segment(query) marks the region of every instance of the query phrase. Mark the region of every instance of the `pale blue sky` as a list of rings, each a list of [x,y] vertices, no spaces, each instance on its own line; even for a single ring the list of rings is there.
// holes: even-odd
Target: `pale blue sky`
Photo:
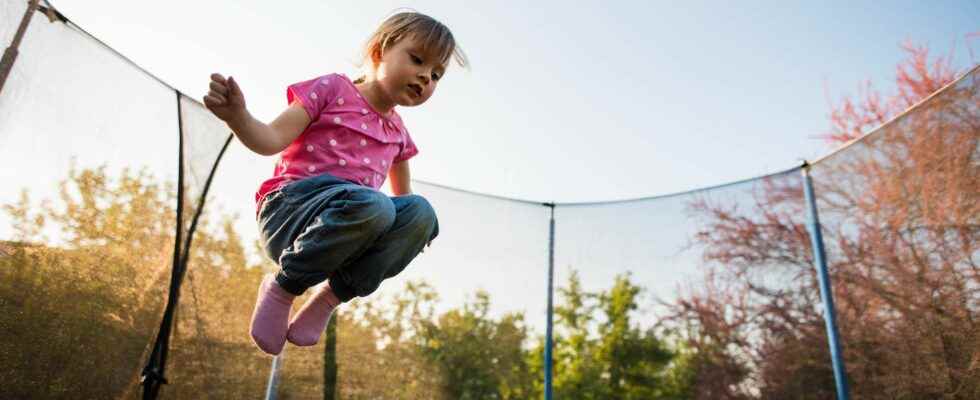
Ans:
[[[968,1],[818,2],[581,2],[570,8],[567,1],[516,2],[404,1],[173,1],[57,0],[53,4],[84,28],[195,99],[204,95],[209,71],[234,74],[243,85],[251,111],[261,118],[273,118],[285,105],[285,85],[336,70],[353,75],[360,43],[390,11],[407,5],[447,23],[472,61],[472,71],[452,70],[431,101],[420,108],[401,110],[422,151],[412,167],[416,178],[477,191],[526,199],[563,202],[617,199],[674,192],[762,174],[795,165],[800,158],[816,158],[830,149],[815,137],[827,130],[828,101],[853,92],[861,80],[870,79],[889,91],[896,63],[904,57],[898,44],[908,38],[944,53],[954,51],[954,64],[962,68],[972,64],[965,35],[980,30],[980,3]],[[270,172],[273,159],[253,156],[237,145],[223,167],[245,186],[254,186]]]

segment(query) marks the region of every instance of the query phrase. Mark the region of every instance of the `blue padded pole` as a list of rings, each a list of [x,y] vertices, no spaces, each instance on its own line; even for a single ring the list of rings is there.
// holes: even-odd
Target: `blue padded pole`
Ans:
[[[265,396],[265,400],[276,400],[278,397],[279,375],[283,358],[285,352],[285,348],[283,348],[282,352],[274,357],[272,363]]]
[[[553,288],[554,266],[554,241],[555,229],[554,210],[555,206],[552,202],[544,204],[550,207],[551,213],[549,228],[549,248],[547,298],[547,311],[546,340],[544,352],[544,370],[545,374],[544,395],[545,400],[552,400],[552,361],[553,357],[552,353],[553,341]]]
[[[813,188],[808,165],[804,164],[801,170],[804,178],[804,190],[808,213],[808,229],[810,233],[814,255],[814,260],[817,268],[820,291],[825,310],[825,318],[837,392],[838,400],[849,400],[849,390],[844,362],[842,358],[837,326],[835,309],[829,275],[827,270],[825,252]]]
[[[0,91],[1,91],[19,53],[18,49],[34,12],[39,8],[39,0],[30,0],[28,7],[20,23],[10,46],[6,48],[0,61]]]

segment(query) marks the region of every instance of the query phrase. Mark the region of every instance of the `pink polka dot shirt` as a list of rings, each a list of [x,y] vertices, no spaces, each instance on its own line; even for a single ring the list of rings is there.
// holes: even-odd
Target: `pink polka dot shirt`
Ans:
[[[382,115],[373,109],[361,95],[349,78],[341,74],[331,74],[291,85],[287,88],[287,99],[289,104],[299,99],[312,120],[304,132],[283,151],[271,178],[262,183],[256,194],[256,202],[259,207],[266,195],[291,182],[325,173],[365,186],[377,189],[381,187],[392,163],[404,161],[416,155],[418,151],[400,117],[394,110],[388,115]]]

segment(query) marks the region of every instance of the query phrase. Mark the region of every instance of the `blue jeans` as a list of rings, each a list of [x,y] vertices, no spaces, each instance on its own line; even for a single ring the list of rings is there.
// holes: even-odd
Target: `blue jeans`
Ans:
[[[324,174],[291,183],[265,197],[258,216],[262,243],[268,256],[281,266],[275,280],[285,291],[298,295],[311,287],[329,278],[331,287],[340,300],[347,301],[357,296],[365,296],[375,291],[382,281],[400,273],[438,233],[438,223],[434,210],[425,198],[417,195],[390,197],[374,189],[352,183],[328,174]]]

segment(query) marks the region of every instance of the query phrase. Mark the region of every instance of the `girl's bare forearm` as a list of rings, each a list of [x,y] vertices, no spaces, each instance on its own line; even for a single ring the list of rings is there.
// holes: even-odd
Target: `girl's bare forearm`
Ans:
[[[255,119],[251,114],[246,111],[245,115],[238,119],[228,122],[228,126],[232,129],[238,139],[249,149],[258,154],[267,156],[276,154],[283,150],[284,146],[278,140],[281,135],[277,134],[274,129],[267,124]]]

